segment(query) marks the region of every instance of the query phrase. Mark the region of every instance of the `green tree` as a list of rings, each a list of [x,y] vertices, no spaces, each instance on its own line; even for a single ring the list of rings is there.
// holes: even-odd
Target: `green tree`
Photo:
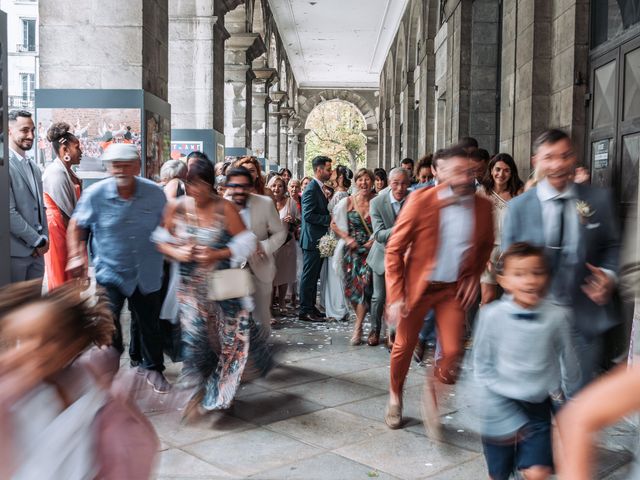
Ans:
[[[310,114],[306,123],[306,128],[310,130],[306,137],[305,156],[305,171],[308,175],[312,172],[311,161],[316,155],[324,155],[334,159],[334,166],[338,164],[348,166],[353,171],[366,166],[366,138],[362,131],[365,127],[365,123],[361,113],[353,104],[339,100],[321,102]]]

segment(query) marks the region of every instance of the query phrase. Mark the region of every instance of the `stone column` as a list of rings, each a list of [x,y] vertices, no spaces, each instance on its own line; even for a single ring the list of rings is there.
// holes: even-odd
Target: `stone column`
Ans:
[[[226,147],[235,149],[234,155],[242,155],[247,154],[251,151],[252,143],[251,127],[252,123],[252,108],[247,108],[252,105],[252,83],[254,76],[250,66],[253,59],[265,52],[265,46],[260,35],[255,33],[234,33],[227,41],[225,47],[225,137]]]
[[[530,170],[530,162],[531,146],[535,136],[548,126],[550,74],[550,60],[549,56],[551,36],[550,11],[551,6],[543,0],[533,0],[529,2],[518,1],[506,2],[503,7],[502,72],[502,80],[500,122],[500,151],[511,153],[518,167],[521,178],[526,178]]]
[[[367,137],[366,148],[366,164],[367,168],[372,169],[376,168],[379,164],[378,153],[378,144],[379,130],[363,130],[363,134]]]
[[[297,141],[297,150],[298,148],[297,156],[294,163],[294,167],[292,171],[293,176],[301,179],[305,176],[304,167],[305,169],[306,153],[305,149],[306,143],[306,136],[310,130],[302,128],[295,130],[295,133]]]
[[[280,115],[279,117],[280,104],[287,94],[277,89],[275,84],[270,88],[274,88],[269,93],[269,98],[271,102],[269,106],[268,129],[268,155],[269,163],[279,165],[280,145]]]
[[[90,6],[80,7],[75,0],[59,0],[55,2],[39,2],[39,23],[40,49],[39,86],[44,89],[142,89],[166,101],[168,97],[168,0],[127,0],[93,1]]]
[[[172,106],[172,129],[198,129],[213,130],[214,104],[220,100],[220,95],[215,95],[213,84],[214,60],[214,32],[218,19],[213,13],[213,3],[209,2],[194,3],[178,1],[169,3],[169,101]]]
[[[277,77],[275,69],[269,68],[252,68],[254,78],[252,82],[252,126],[251,130],[252,140],[252,148],[253,154],[259,158],[266,158],[267,141],[266,143],[268,125],[267,127],[268,103],[267,84],[271,82]]]

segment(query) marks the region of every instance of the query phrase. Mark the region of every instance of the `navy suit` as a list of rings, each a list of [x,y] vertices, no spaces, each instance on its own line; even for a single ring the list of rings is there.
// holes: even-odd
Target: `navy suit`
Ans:
[[[320,186],[316,180],[312,180],[305,189],[302,195],[302,215],[300,243],[303,254],[303,269],[300,288],[300,314],[311,314],[316,311],[315,304],[317,293],[317,284],[321,270],[323,260],[320,256],[318,245],[320,238],[327,233],[331,219],[328,209],[328,202]]]
[[[562,263],[561,257],[547,249],[549,262],[553,277],[563,276],[574,316],[572,328],[583,377],[582,384],[589,382],[601,363],[602,359],[604,333],[617,325],[621,321],[613,303],[602,306],[597,305],[586,296],[581,288],[590,273],[585,263],[617,273],[619,269],[620,241],[611,199],[608,191],[590,186],[575,184],[577,198],[587,203],[593,212],[592,216],[578,223],[577,262],[569,267]],[[544,231],[543,208],[534,187],[509,202],[508,209],[503,226],[501,247],[503,251],[516,242],[525,242],[542,247],[546,246]]]

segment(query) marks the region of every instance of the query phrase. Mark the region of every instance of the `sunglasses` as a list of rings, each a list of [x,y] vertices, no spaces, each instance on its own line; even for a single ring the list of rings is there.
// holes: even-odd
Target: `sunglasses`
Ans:
[[[241,188],[245,189],[250,188],[250,185],[248,184],[230,183],[228,183],[224,186],[227,188]]]

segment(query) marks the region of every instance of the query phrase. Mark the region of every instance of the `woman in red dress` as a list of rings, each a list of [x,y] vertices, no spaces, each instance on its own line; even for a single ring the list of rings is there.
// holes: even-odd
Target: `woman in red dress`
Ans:
[[[67,123],[62,122],[51,125],[47,133],[47,137],[57,158],[45,169],[43,180],[44,200],[49,230],[49,250],[45,257],[48,290],[50,290],[65,283],[69,278],[66,272],[67,256],[66,232],[68,223],[80,195],[81,187],[81,180],[76,176],[71,167],[79,164],[82,156],[79,139],[70,131],[70,127]]]

